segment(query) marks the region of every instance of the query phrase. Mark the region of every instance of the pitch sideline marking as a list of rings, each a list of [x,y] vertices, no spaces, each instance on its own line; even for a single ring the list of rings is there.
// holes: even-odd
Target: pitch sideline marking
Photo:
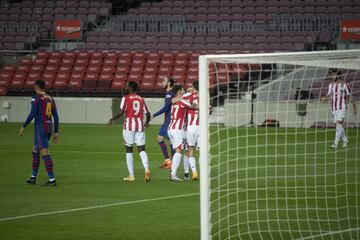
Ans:
[[[192,196],[199,195],[199,193],[190,193],[192,194],[187,194],[171,196],[166,197],[154,198],[138,200],[108,204],[91,206],[90,207],[76,208],[64,210],[60,210],[56,211],[39,213],[26,215],[18,216],[14,217],[2,218],[1,217],[0,222],[3,222],[13,220],[28,218],[41,216],[58,214],[76,212],[89,210],[96,209],[111,207],[116,206],[128,205],[132,204],[150,202],[154,201],[172,199]]]

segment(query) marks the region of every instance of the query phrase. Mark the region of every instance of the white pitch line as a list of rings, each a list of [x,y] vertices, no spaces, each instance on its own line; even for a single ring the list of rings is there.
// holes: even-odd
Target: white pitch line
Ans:
[[[143,203],[162,200],[163,200],[186,197],[192,196],[199,195],[199,193],[190,193],[192,194],[187,194],[171,196],[158,198],[154,198],[139,200],[123,202],[101,205],[97,205],[88,207],[78,208],[63,210],[48,212],[32,214],[13,217],[3,218],[0,219],[0,222],[3,222],[13,220],[28,218],[41,216],[58,214],[75,212],[103,208],[111,207],[115,206],[130,205],[130,204]]]

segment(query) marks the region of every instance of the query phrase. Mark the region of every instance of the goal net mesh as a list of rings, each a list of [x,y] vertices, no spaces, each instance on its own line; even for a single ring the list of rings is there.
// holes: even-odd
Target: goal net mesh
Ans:
[[[209,225],[209,233],[204,239],[337,239],[360,239],[360,183],[360,141],[359,137],[360,117],[353,115],[352,104],[348,103],[343,125],[349,142],[343,149],[341,138],[337,150],[329,149],[335,138],[335,131],[329,99],[325,98],[332,78],[329,73],[333,68],[350,85],[354,99],[360,103],[360,51],[330,51],[326,52],[240,55],[216,55],[206,56],[208,67],[199,71],[208,71],[204,78],[200,77],[200,90],[203,85],[201,81],[207,80],[210,92],[209,101],[212,106],[208,136],[201,137],[201,141],[208,141],[207,166],[209,170],[208,185],[208,199],[209,209],[208,220],[201,222]]]

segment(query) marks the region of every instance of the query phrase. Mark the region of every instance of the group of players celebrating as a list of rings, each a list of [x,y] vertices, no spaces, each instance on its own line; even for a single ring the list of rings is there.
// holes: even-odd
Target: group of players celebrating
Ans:
[[[198,175],[194,155],[194,151],[197,145],[199,137],[198,85],[198,81],[194,81],[190,91],[185,94],[183,86],[176,84],[174,80],[170,77],[164,77],[162,84],[164,90],[166,90],[164,106],[151,117],[155,117],[165,114],[165,119],[163,124],[160,129],[157,139],[164,157],[164,162],[160,167],[167,169],[171,169],[169,177],[170,181],[183,181],[176,173],[181,161],[183,150],[187,150],[184,157],[184,168],[185,170],[184,179],[190,179],[189,166],[192,172],[192,179],[197,181]],[[133,145],[136,144],[145,172],[144,180],[148,183],[151,179],[151,173],[149,167],[148,157],[145,148],[146,137],[145,136],[145,128],[150,124],[151,116],[144,99],[137,94],[138,86],[137,82],[128,82],[126,89],[127,93],[122,99],[120,105],[120,111],[116,114],[108,121],[107,125],[111,126],[114,120],[125,114],[123,130],[123,137],[126,150],[126,161],[129,175],[123,179],[128,182],[135,181],[135,177],[133,167]],[[172,161],[169,156],[165,139],[169,141],[172,154]],[[146,115],[146,119],[144,123],[144,115]]]

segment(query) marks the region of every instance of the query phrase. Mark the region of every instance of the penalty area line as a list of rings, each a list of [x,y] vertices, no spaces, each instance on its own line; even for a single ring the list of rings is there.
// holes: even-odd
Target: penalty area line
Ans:
[[[138,200],[108,204],[91,206],[90,207],[76,208],[71,209],[63,210],[48,212],[38,213],[26,215],[12,217],[4,218],[0,218],[0,222],[4,222],[14,220],[28,218],[42,216],[59,214],[76,212],[90,210],[96,209],[105,208],[116,206],[129,205],[139,203],[144,203],[156,201],[172,199],[179,198],[188,197],[192,196],[199,195],[199,193],[190,193],[192,194],[187,194],[164,197],[146,199]]]

